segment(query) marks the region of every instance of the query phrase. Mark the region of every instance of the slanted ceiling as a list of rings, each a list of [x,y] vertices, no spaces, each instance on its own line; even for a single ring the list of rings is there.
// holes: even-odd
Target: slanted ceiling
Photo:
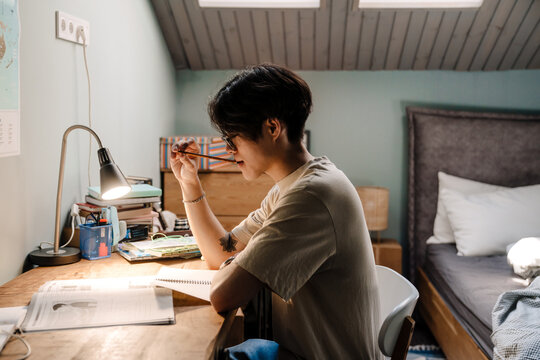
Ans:
[[[515,69],[540,69],[540,0],[486,0],[479,9],[464,9],[364,10],[354,9],[355,0],[323,0],[320,9],[299,10],[289,9],[218,9],[200,8],[197,0],[151,0],[176,68],[198,70],[239,69],[251,64],[270,62],[285,65],[296,70],[437,70],[484,71]]]

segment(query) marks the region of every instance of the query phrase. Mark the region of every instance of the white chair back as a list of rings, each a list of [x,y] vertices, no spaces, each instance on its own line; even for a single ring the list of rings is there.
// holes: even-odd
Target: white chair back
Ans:
[[[383,354],[387,356],[392,356],[404,319],[412,314],[419,296],[418,292],[414,285],[401,275],[392,269],[382,266],[376,264],[376,270],[378,279],[380,302],[380,317],[382,321],[381,327],[379,331],[378,340],[379,347]]]

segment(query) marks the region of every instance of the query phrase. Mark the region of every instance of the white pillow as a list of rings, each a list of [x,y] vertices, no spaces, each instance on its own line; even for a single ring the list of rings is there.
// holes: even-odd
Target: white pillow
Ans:
[[[501,190],[488,193],[468,195],[446,189],[442,191],[442,199],[447,212],[451,227],[454,233],[458,255],[473,256],[486,256],[500,254],[505,254],[506,246],[520,238],[540,236],[540,185],[528,186]]]
[[[455,243],[454,235],[448,219],[447,213],[441,198],[441,192],[445,189],[456,191],[465,194],[485,193],[508,188],[505,187],[487,184],[471,180],[450,175],[439,171],[438,173],[439,187],[437,207],[437,212],[434,223],[433,235],[427,240],[427,244],[434,244]]]

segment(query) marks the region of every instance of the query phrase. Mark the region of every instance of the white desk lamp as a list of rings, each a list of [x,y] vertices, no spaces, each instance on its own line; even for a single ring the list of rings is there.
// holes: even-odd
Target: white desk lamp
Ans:
[[[112,159],[109,150],[103,147],[101,141],[95,132],[88,127],[81,125],[73,125],[64,132],[62,143],[59,176],[56,203],[56,216],[55,229],[54,248],[41,249],[30,252],[30,259],[33,264],[49,266],[54,265],[63,265],[73,263],[80,260],[80,251],[78,248],[68,247],[60,248],[60,215],[64,172],[66,143],[68,134],[75,129],[82,129],[91,133],[95,138],[98,143],[99,147],[97,152],[100,164],[100,182],[102,198],[108,200],[118,198],[128,193],[131,188],[124,176]]]

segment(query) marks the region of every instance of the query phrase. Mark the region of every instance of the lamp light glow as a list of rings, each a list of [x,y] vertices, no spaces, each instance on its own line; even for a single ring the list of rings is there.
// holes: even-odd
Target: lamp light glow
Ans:
[[[119,198],[125,195],[131,191],[131,187],[127,186],[119,186],[102,193],[101,195],[102,199],[106,200],[110,200]]]
[[[71,264],[80,260],[80,252],[79,248],[67,247],[60,248],[60,219],[65,159],[66,146],[68,134],[75,129],[81,129],[90,132],[99,144],[98,156],[100,164],[100,180],[103,199],[113,199],[127,194],[131,189],[131,187],[118,167],[112,159],[109,150],[103,147],[101,141],[95,132],[91,128],[81,125],[73,125],[64,132],[62,143],[58,185],[57,191],[54,245],[53,249],[47,248],[33,251],[29,254],[30,259],[33,264],[46,266]]]

